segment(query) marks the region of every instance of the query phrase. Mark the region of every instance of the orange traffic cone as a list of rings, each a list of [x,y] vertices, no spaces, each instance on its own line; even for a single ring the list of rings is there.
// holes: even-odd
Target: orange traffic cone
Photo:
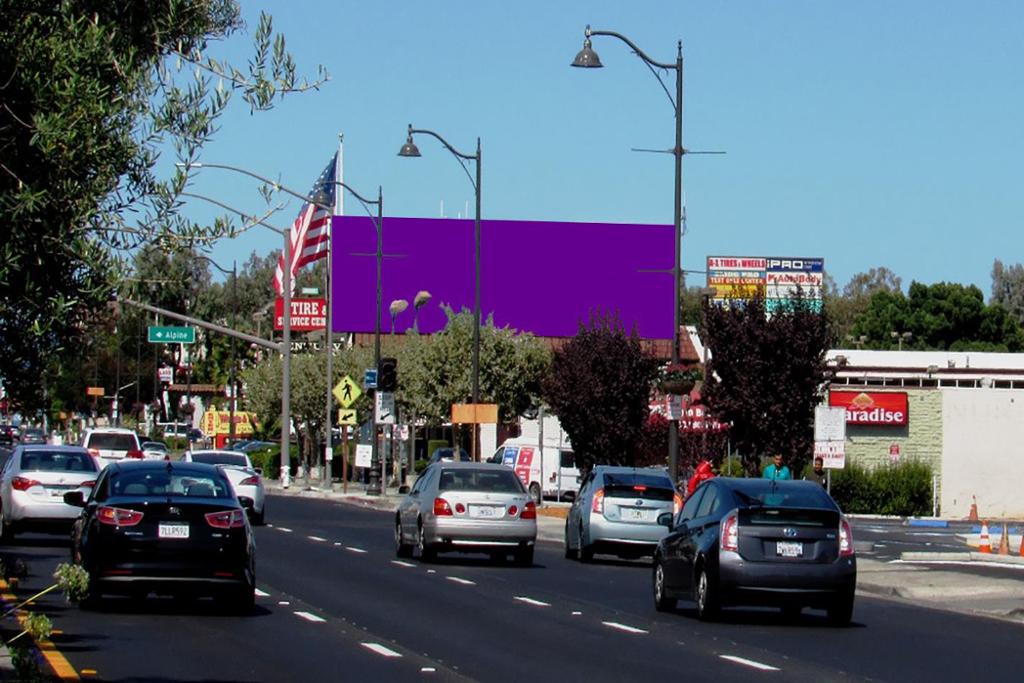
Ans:
[[[998,551],[998,554],[1003,555],[1009,555],[1009,546],[1008,529],[1006,524],[1004,522],[1003,532],[1002,534]]]
[[[1023,557],[1024,557],[1024,533],[1022,533],[1021,540],[1021,542],[1019,550],[1019,555]]]
[[[968,521],[972,521],[974,522],[979,521],[977,504],[975,496],[972,496],[972,502],[969,513]]]
[[[982,524],[978,551],[984,553],[990,553],[992,552],[987,521],[983,521]]]

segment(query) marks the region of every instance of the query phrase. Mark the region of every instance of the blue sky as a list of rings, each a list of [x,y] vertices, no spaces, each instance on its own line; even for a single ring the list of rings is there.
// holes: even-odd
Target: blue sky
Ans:
[[[430,138],[418,139],[422,159],[397,158],[407,124],[435,130],[465,153],[483,139],[483,217],[544,220],[672,223],[672,156],[631,152],[630,147],[667,148],[673,144],[673,109],[652,74],[622,43],[611,38],[594,38],[604,70],[574,70],[568,65],[582,45],[584,25],[624,33],[657,61],[674,61],[676,40],[683,40],[685,63],[685,147],[695,150],[725,150],[726,156],[686,156],[684,172],[688,227],[682,246],[684,269],[703,270],[707,255],[821,256],[840,287],[855,273],[884,265],[909,281],[974,283],[989,295],[992,261],[1020,262],[1024,237],[1024,125],[1024,2],[887,1],[579,2],[297,2],[243,2],[244,17],[254,28],[261,8],[271,13],[301,69],[312,76],[322,63],[332,78],[319,92],[287,98],[271,112],[251,116],[238,98],[202,160],[238,165],[272,176],[298,191],[307,191],[337,146],[337,133],[345,134],[345,182],[368,195],[383,185],[387,215],[432,217],[472,212],[473,189],[453,157]],[[252,183],[224,171],[205,170],[194,189],[251,212],[264,206]],[[274,234],[256,229],[214,248],[213,256],[223,263],[279,247]],[[238,35],[212,51],[242,63],[248,54],[249,37]],[[289,225],[299,207],[294,201],[275,222]],[[189,210],[198,221],[213,214],[198,204]],[[347,200],[346,213],[361,210]]]

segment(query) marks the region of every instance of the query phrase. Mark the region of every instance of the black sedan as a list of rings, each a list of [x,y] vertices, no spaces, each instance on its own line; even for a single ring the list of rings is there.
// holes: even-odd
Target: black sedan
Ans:
[[[658,521],[672,529],[656,549],[653,572],[653,594],[658,611],[674,610],[678,599],[693,596],[700,619],[713,619],[721,607],[734,605],[777,606],[790,616],[797,616],[803,607],[824,608],[834,624],[847,624],[852,616],[856,578],[856,562],[850,526],[831,497],[816,483],[804,481],[775,481],[764,479],[715,478],[707,481],[690,496],[676,517],[664,512]]]
[[[89,572],[89,603],[98,604],[103,594],[113,593],[144,597],[151,592],[213,596],[239,612],[249,612],[254,605],[255,579],[254,540],[244,507],[252,501],[237,499],[226,476],[216,466],[175,461],[122,461],[106,466],[87,500],[79,490],[64,495],[65,502],[84,508],[72,531],[72,558]]]

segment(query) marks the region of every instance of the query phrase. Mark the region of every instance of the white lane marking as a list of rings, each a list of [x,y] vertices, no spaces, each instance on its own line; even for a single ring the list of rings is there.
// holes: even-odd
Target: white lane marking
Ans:
[[[346,546],[346,550],[348,550],[355,553],[364,554],[368,552],[367,550],[356,547]]]
[[[290,605],[290,602],[288,601],[279,601],[278,604],[282,606],[286,606]]]
[[[763,671],[779,671],[779,668],[755,661],[732,655],[720,655],[720,658],[739,664]]]
[[[648,634],[648,631],[616,622],[603,621],[602,624],[611,628],[619,630],[624,632],[636,634]]]
[[[1024,565],[1004,562],[973,561],[967,560],[963,561],[957,560],[909,560],[895,559],[888,562],[890,564],[915,564],[938,565],[958,565],[976,567],[991,567],[1011,569],[1024,570]]]
[[[424,673],[432,673],[436,672],[436,668],[432,667],[423,667],[419,670]]]
[[[314,614],[308,612],[302,611],[295,611],[294,614],[308,621],[316,623],[322,623],[326,621],[326,620]]]
[[[378,643],[364,642],[360,644],[369,650],[385,657],[395,658],[403,656],[401,654]]]
[[[274,528],[274,525],[270,523],[266,523],[265,526],[268,528]]]
[[[269,597],[270,594],[263,591],[257,588],[255,590],[255,595],[258,597]]]
[[[435,574],[437,570],[429,569],[427,571],[428,574]]]
[[[391,563],[402,567],[411,568],[415,568],[416,566],[415,564],[403,561],[397,560],[392,560]]]
[[[578,616],[582,615],[582,612],[580,611],[574,611],[570,614],[573,616]]]
[[[307,536],[308,539],[317,542],[326,542],[327,539],[317,536],[309,535],[311,536]]]
[[[515,596],[514,600],[522,602],[533,606],[544,607],[550,607],[552,604],[548,603],[523,596]]]
[[[476,585],[474,581],[469,580],[458,577],[452,576],[446,576],[445,578],[450,581],[464,585]]]
[[[291,533],[292,529],[285,527],[273,527],[280,531],[287,533]]]
[[[340,546],[343,544],[340,542],[334,542],[334,546]]]

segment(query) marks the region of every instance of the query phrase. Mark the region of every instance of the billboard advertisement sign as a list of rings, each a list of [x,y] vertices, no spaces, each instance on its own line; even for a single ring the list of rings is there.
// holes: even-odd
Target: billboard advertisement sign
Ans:
[[[846,408],[846,425],[904,426],[908,424],[908,396],[906,392],[868,392],[846,391],[831,391],[829,395],[830,406]]]
[[[492,317],[495,327],[508,327],[546,337],[573,337],[597,310],[618,314],[626,331],[635,328],[642,339],[671,339],[673,335],[673,225],[574,223],[539,221],[485,220],[481,224],[480,296],[482,321]],[[474,308],[474,220],[384,217],[383,221],[382,318],[388,332],[392,328],[386,305],[402,298],[410,306],[394,318],[394,333],[401,334],[415,326],[425,335],[443,330],[447,322],[445,306],[457,312]],[[364,216],[335,216],[333,220],[331,258],[332,280],[332,326],[335,332],[369,333],[374,331],[376,231],[373,220]],[[430,301],[417,311],[411,304],[418,291],[430,292]]]
[[[302,332],[325,329],[326,323],[326,304],[324,298],[292,298],[290,302],[291,316],[290,323],[291,331]],[[283,298],[277,297],[275,303],[275,330],[283,330],[283,313],[284,309]]]
[[[764,296],[766,310],[770,312],[785,306],[798,291],[810,301],[815,310],[821,310],[821,291],[824,275],[824,262],[822,258],[786,257],[735,257],[709,256],[707,260],[707,284],[717,291],[712,301],[720,303],[741,299],[751,299],[757,296]]]

